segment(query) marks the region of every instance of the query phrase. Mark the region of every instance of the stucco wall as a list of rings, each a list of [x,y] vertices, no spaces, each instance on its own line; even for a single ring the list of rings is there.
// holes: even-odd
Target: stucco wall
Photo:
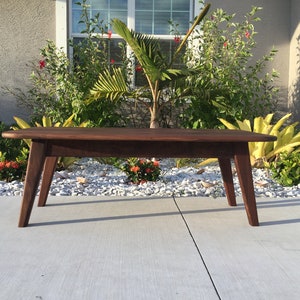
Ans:
[[[300,118],[300,0],[292,0],[291,5],[291,31],[290,40],[291,44],[290,51],[290,61],[289,68],[290,66],[289,79],[289,107],[294,113],[298,122]]]
[[[27,0],[18,1],[12,0],[4,1],[0,0],[0,80],[0,87],[17,88],[15,87],[24,88],[28,83],[28,79],[30,70],[26,67],[27,63],[35,58],[39,60],[39,49],[43,47],[47,39],[55,40],[55,0]],[[0,91],[0,121],[7,123],[13,123],[12,115],[16,114],[21,117],[27,114],[23,109],[17,108],[15,98],[9,95],[5,95]]]

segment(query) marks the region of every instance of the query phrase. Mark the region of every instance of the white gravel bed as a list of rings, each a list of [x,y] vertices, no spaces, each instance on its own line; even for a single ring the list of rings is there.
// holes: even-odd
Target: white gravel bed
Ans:
[[[178,197],[191,196],[203,196],[220,197],[225,196],[225,193],[219,167],[217,166],[210,166],[204,167],[199,173],[199,168],[189,167],[175,168],[174,160],[166,159],[161,161],[162,176],[158,182],[149,182],[139,185],[128,183],[125,173],[110,165],[101,164],[92,159],[86,158],[77,162],[67,170],[56,172],[53,179],[50,190],[49,195],[56,196],[129,196],[174,196]],[[253,169],[253,178],[256,197],[278,197],[283,198],[300,197],[300,185],[292,187],[284,187],[273,181],[266,170],[258,169]],[[14,181],[9,183],[0,180],[0,196],[22,195],[24,186],[23,182]],[[234,180],[236,195],[240,196],[241,192],[238,180],[235,173]]]

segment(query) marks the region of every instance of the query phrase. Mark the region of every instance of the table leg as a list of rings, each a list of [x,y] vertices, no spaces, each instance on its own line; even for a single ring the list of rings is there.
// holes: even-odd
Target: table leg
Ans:
[[[248,219],[250,225],[254,226],[258,226],[259,224],[257,212],[256,202],[254,188],[253,183],[252,170],[250,162],[248,143],[238,143],[235,147],[235,155],[234,157],[237,173],[239,180],[243,199]]]
[[[56,167],[58,159],[58,157],[46,157],[44,167],[42,178],[42,180],[39,197],[38,206],[41,207],[46,205],[47,197],[50,189],[51,183]]]
[[[21,208],[18,227],[25,227],[28,225],[33,205],[34,201],[37,191],[45,159],[45,153],[46,145],[45,141],[35,141],[33,140],[31,145],[28,163],[26,174],[25,183],[24,193]]]
[[[235,194],[233,181],[233,177],[230,159],[224,158],[218,158],[220,168],[223,180],[225,190],[229,206],[237,206]]]

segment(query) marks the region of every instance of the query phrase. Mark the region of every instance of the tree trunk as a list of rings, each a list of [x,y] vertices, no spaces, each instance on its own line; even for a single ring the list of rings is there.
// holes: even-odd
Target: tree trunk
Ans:
[[[159,128],[158,115],[156,112],[157,111],[152,111],[151,114],[150,124],[150,128]]]

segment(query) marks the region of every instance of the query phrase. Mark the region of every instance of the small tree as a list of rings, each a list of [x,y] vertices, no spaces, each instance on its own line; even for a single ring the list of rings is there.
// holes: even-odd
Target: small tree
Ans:
[[[124,73],[124,69],[117,67],[108,68],[100,73],[98,80],[94,87],[91,91],[91,95],[88,103],[104,99],[117,100],[123,97],[133,98],[143,103],[149,110],[151,116],[150,121],[150,128],[156,128],[160,126],[158,122],[160,111],[169,100],[163,98],[163,90],[169,88],[171,83],[180,78],[185,77],[191,72],[187,69],[176,69],[172,68],[173,63],[178,54],[181,52],[189,37],[196,27],[202,20],[209,10],[210,4],[207,4],[202,10],[183,40],[179,45],[175,53],[170,62],[166,58],[161,51],[159,41],[151,36],[136,32],[127,28],[126,24],[117,19],[112,19],[112,27],[115,32],[121,36],[130,47],[134,54],[148,82],[148,86],[132,89],[127,79],[127,74]]]

